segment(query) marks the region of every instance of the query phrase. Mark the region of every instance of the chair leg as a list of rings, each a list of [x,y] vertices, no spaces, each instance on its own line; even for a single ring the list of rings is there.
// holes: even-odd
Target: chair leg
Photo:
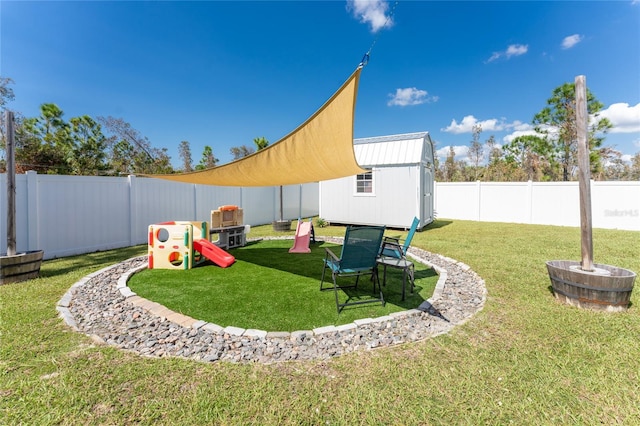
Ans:
[[[380,300],[382,304],[382,306],[385,306],[385,303],[382,290],[381,287],[378,275],[378,270],[376,266],[372,271],[372,275],[374,283],[374,294],[375,292],[375,288],[376,284],[377,284],[379,291],[380,296]]]
[[[341,311],[344,306],[344,305],[341,306],[339,302],[338,293],[338,287],[336,282],[336,278],[335,274],[332,274],[334,287],[335,302],[336,302],[337,313],[340,314]]]
[[[332,271],[333,288],[335,299],[337,311],[338,315],[341,311],[344,305],[341,306],[339,302],[338,291],[338,287],[336,279],[336,274]],[[327,266],[326,262],[323,269],[323,271],[320,286],[320,291],[326,290],[330,290],[332,288],[330,287],[324,288],[323,285]]]
[[[356,288],[359,277],[363,272],[356,274],[356,281],[355,285],[349,286],[339,286],[337,283],[337,278],[341,275],[332,271],[332,276],[334,295],[338,314],[340,314],[345,306],[356,305],[381,301],[383,307],[385,303],[378,274],[378,270],[377,267],[372,269],[371,274],[371,280],[373,284],[373,293],[376,294],[376,285],[380,295],[379,299],[374,298],[369,300],[361,300],[353,302],[349,302],[349,297],[346,302],[341,304],[339,300],[338,291],[347,288]],[[326,264],[325,266],[321,281],[321,290],[330,290],[330,287],[326,288],[323,288],[323,284],[325,275]]]
[[[371,278],[372,283],[373,281],[373,292],[376,293],[376,284],[377,286],[379,291],[381,291],[381,287],[379,277],[379,271],[377,265],[376,267],[372,269]]]
[[[327,266],[325,262],[323,269],[321,281],[320,288],[321,292],[323,289],[323,285],[325,274],[325,270],[326,272]]]
[[[414,291],[415,284],[414,279],[415,281],[415,268],[413,264],[411,264],[411,265],[409,268],[410,288],[412,295]]]

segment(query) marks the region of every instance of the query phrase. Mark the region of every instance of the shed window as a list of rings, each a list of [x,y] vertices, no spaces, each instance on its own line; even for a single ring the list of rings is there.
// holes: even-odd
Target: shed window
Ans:
[[[371,171],[363,174],[358,174],[356,177],[356,193],[363,194],[373,194],[373,175]]]

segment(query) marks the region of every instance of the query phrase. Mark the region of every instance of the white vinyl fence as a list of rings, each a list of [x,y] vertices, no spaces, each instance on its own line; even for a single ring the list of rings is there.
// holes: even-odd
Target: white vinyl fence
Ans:
[[[179,183],[163,180],[134,177],[104,177],[41,175],[34,172],[16,175],[16,251],[44,250],[44,258],[48,259],[143,244],[147,241],[147,231],[150,224],[173,220],[196,221],[210,221],[210,212],[223,205],[236,205],[243,208],[244,224],[255,225],[267,224],[280,218],[279,187],[254,187],[250,188],[210,186]],[[283,219],[306,218],[317,215],[319,208],[318,183],[300,185],[283,186]],[[0,174],[0,253],[7,253],[7,174]]]
[[[279,187],[260,187],[248,188],[196,185],[136,177],[100,177],[45,175],[30,172],[16,176],[16,251],[44,250],[44,258],[48,259],[143,244],[147,241],[148,225],[172,220],[210,221],[210,211],[224,205],[238,205],[244,209],[244,224],[255,225],[267,224],[279,218]],[[482,221],[538,224],[580,227],[578,182],[539,183],[535,182],[500,183],[494,182],[473,182],[469,183],[435,183],[435,209],[437,218]],[[593,227],[640,231],[640,182],[598,182],[591,182]],[[309,218],[320,212],[318,183],[283,187],[284,219]],[[0,253],[6,253],[7,238],[6,174],[0,174]],[[393,203],[387,203],[388,208],[393,208]]]
[[[530,182],[504,182],[436,183],[435,198],[436,217],[440,218],[494,222],[503,222],[580,227],[580,219],[578,182]],[[640,181],[591,181],[592,227],[599,228],[640,231]]]

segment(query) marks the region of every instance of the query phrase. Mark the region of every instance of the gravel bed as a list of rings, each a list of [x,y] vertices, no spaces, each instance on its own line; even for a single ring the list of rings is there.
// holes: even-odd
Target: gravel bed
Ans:
[[[385,317],[361,319],[349,324],[288,332],[270,331],[219,326],[175,313],[160,305],[137,296],[125,285],[132,274],[147,267],[147,256],[133,258],[91,274],[74,284],[58,303],[59,316],[73,329],[91,336],[94,341],[153,357],[175,356],[201,361],[259,362],[266,363],[294,360],[324,359],[352,352],[418,341],[445,333],[466,321],[482,309],[486,299],[485,282],[468,266],[455,260],[412,247],[408,253],[414,260],[432,267],[440,275],[433,296],[415,309],[394,313]],[[341,238],[324,238],[325,241],[341,243]]]

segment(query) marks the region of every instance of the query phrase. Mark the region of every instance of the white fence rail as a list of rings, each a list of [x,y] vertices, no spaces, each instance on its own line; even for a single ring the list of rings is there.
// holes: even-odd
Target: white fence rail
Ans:
[[[138,178],[134,176],[124,177],[103,177],[40,175],[34,172],[16,175],[16,251],[44,250],[44,257],[48,259],[142,244],[146,243],[148,225],[160,222],[177,220],[194,221],[210,221],[210,211],[224,205],[237,205],[243,208],[245,224],[254,225],[267,224],[280,218],[279,187],[262,187],[248,188],[196,185],[153,179]],[[283,186],[283,219],[292,219],[317,215],[319,208],[318,184]],[[0,174],[0,253],[7,253],[7,223],[6,174]]]
[[[279,219],[279,187],[240,188],[184,184],[161,180],[130,177],[100,177],[45,175],[30,172],[16,176],[16,251],[44,250],[46,259],[130,246],[146,243],[148,224],[174,220],[210,220],[210,211],[224,205],[238,205],[244,209],[244,224],[255,225],[266,224]],[[578,182],[519,182],[513,183],[474,182],[470,183],[435,183],[435,209],[438,219],[450,219],[570,226],[580,227]],[[599,182],[591,182],[593,227],[640,231],[640,182]],[[320,209],[318,184],[289,185],[283,188],[284,219],[306,218],[317,215]],[[6,253],[7,238],[6,174],[0,174],[0,253]],[[390,209],[394,203],[387,203]]]
[[[437,218],[498,222],[537,224],[580,227],[580,219],[578,182],[530,182],[494,182],[444,183],[436,183],[435,198],[435,209]],[[640,181],[591,181],[592,227],[597,228],[631,230],[640,231]]]

